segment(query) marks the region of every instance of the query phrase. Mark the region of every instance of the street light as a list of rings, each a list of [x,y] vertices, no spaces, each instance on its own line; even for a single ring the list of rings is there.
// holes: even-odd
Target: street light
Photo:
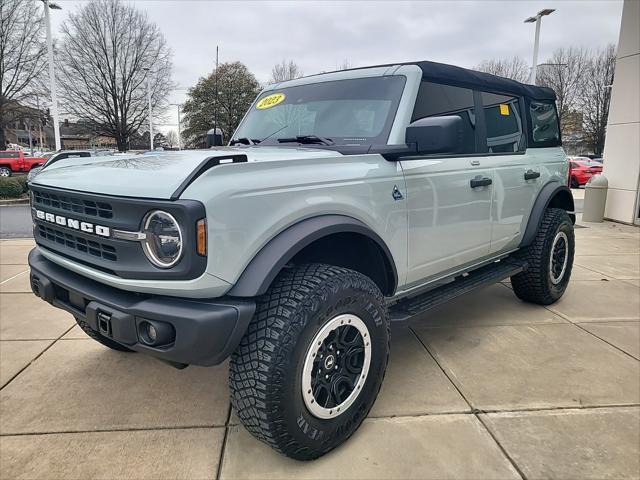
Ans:
[[[47,44],[48,61],[50,84],[54,133],[56,151],[61,150],[61,140],[59,126],[59,121],[57,101],[57,89],[54,68],[54,61],[51,28],[49,9],[58,10],[63,9],[58,5],[48,0],[41,0],[44,5],[44,10],[46,26]]]
[[[147,77],[148,105],[149,121],[150,147],[151,152],[154,150],[153,141],[153,130],[152,107],[151,97],[150,74],[150,70],[147,66],[143,69],[146,73]]]
[[[181,122],[180,113],[182,105],[183,104],[177,103],[172,103],[169,105],[176,106],[177,106],[178,120],[178,150],[181,150]]]
[[[549,15],[555,11],[555,9],[542,9],[536,16],[530,17],[524,20],[524,23],[536,23],[534,46],[533,59],[529,80],[529,84],[535,84],[537,64],[538,53],[539,45],[539,40],[541,20],[543,16]]]

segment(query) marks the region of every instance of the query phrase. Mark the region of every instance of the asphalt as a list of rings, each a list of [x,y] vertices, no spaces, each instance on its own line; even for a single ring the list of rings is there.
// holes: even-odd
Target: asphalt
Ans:
[[[15,238],[23,238],[32,237],[32,223],[28,205],[8,205],[6,206],[0,206],[0,238],[4,239]]]

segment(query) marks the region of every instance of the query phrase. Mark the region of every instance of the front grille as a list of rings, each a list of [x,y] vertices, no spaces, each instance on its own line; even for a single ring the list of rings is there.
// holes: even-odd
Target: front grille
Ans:
[[[108,203],[83,199],[72,196],[49,193],[48,192],[33,190],[33,201],[34,205],[39,206],[56,208],[89,216],[104,218],[113,218],[113,207]]]
[[[116,249],[109,245],[87,239],[53,228],[42,225],[38,225],[38,234],[43,238],[56,243],[78,251],[84,253],[100,258],[111,261],[117,261]]]

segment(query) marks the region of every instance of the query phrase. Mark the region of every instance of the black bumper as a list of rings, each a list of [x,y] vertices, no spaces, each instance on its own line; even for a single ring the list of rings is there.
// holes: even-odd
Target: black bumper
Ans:
[[[142,352],[172,363],[202,365],[206,366],[218,364],[225,360],[238,345],[255,311],[255,302],[251,300],[229,298],[205,299],[190,299],[134,293],[114,288],[86,278],[68,270],[46,259],[36,248],[29,253],[29,264],[31,268],[31,287],[34,293],[54,306],[65,310],[85,321],[95,330],[115,341],[135,351]],[[151,345],[144,328],[150,324],[154,325],[158,332],[169,332],[164,336],[169,340],[161,345]]]

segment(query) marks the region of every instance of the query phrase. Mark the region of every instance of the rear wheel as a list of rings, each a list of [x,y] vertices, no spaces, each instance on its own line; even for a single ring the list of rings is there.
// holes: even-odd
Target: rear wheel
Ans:
[[[94,340],[111,349],[124,352],[132,352],[134,351],[118,343],[103,335],[99,332],[93,329],[87,322],[76,317],[76,321],[79,327],[90,337]]]
[[[572,176],[570,182],[570,187],[576,189],[580,187],[580,185],[577,179],[577,178]]]
[[[387,311],[382,293],[370,279],[355,271],[328,265],[312,264],[284,270],[262,299],[243,339],[231,358],[229,380],[232,404],[245,428],[256,437],[289,457],[301,460],[314,459],[328,452],[350,437],[365,418],[374,403],[383,379],[388,359],[389,339]]]
[[[0,177],[10,177],[12,174],[10,168],[6,167],[0,167]]]
[[[517,254],[528,263],[527,270],[512,277],[511,282],[514,291],[518,298],[528,302],[546,305],[552,304],[560,298],[566,289],[571,275],[575,246],[573,223],[565,210],[554,208],[548,208],[544,215],[533,242]]]

